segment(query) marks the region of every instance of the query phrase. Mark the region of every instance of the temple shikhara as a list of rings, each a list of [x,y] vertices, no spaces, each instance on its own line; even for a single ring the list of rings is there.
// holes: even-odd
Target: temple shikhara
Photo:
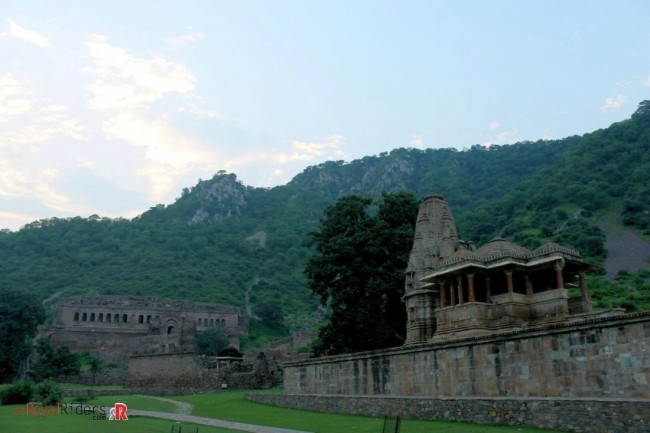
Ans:
[[[451,336],[458,338],[524,329],[529,327],[566,322],[582,314],[592,312],[584,274],[595,268],[582,261],[578,251],[549,242],[532,251],[498,237],[477,250],[472,243],[460,241],[449,205],[439,196],[428,196],[423,201],[418,214],[413,245],[407,269],[404,298],[408,316],[406,345],[445,340]],[[580,297],[568,297],[569,288],[580,288]]]

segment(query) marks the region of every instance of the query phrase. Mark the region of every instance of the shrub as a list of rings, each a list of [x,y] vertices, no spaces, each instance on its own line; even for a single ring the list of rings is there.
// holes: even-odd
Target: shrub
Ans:
[[[30,402],[34,393],[34,387],[33,383],[29,381],[21,380],[5,388],[0,391],[0,401],[2,405],[29,403]]]
[[[42,406],[53,405],[61,401],[63,396],[61,388],[59,384],[51,380],[46,380],[36,385],[35,390],[36,397],[41,400]]]

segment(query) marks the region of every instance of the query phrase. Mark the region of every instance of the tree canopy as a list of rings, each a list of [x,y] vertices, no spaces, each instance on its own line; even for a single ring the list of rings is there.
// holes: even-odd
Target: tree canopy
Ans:
[[[0,382],[8,381],[19,373],[20,365],[31,352],[31,340],[35,336],[38,325],[44,321],[45,315],[43,306],[38,298],[23,291],[0,288]]]
[[[309,286],[321,299],[321,303],[329,309],[328,322],[320,329],[319,340],[314,347],[315,355],[327,355],[382,348],[400,345],[405,337],[406,314],[401,297],[403,293],[404,275],[412,242],[418,207],[418,202],[410,192],[383,194],[375,213],[371,212],[375,204],[371,197],[352,195],[341,198],[334,204],[326,208],[318,229],[311,233],[309,244],[314,247],[315,253],[308,261],[305,270]]]

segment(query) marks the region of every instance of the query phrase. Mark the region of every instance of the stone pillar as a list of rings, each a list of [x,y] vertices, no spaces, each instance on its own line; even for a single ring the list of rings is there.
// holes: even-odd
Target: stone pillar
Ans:
[[[581,293],[581,297],[583,301],[588,302],[589,300],[589,296],[587,288],[586,278],[586,274],[584,270],[579,272],[580,281]]]
[[[462,277],[460,276],[458,277],[457,278],[457,286],[458,294],[459,304],[463,304],[464,302],[463,292],[462,287]]]
[[[508,271],[504,271],[507,277],[507,289],[508,293],[513,293],[514,291],[513,278],[512,279],[513,273],[513,271],[511,270],[506,270]]]
[[[491,280],[489,276],[488,275],[485,279],[486,287],[486,302],[491,302]]]
[[[474,275],[473,273],[469,273],[468,275],[467,273],[468,289],[468,298],[469,296],[468,302],[476,302],[475,298],[474,279]]]
[[[454,286],[453,281],[449,281],[449,285],[451,297],[451,305],[454,306],[457,304],[456,295],[456,290]]]
[[[525,277],[526,291],[526,295],[533,295],[533,286],[532,281],[528,272],[525,272]]]
[[[446,292],[444,283],[438,283],[439,288],[440,292],[440,307],[441,309],[446,307]]]
[[[555,262],[554,267],[554,268],[556,272],[557,288],[564,288],[564,282],[562,270],[564,266],[564,263],[562,259],[561,261],[559,261]]]

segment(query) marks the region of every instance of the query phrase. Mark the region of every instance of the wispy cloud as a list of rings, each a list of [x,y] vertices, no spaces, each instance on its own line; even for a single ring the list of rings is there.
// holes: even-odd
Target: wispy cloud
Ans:
[[[650,87],[650,75],[643,81],[643,85],[646,87]]]
[[[617,110],[626,103],[627,98],[624,94],[620,94],[615,97],[611,98],[606,98],[604,105],[600,107],[601,112],[607,112]]]
[[[137,58],[121,48],[110,45],[103,36],[95,36],[87,43],[94,66],[82,70],[94,74],[97,80],[88,88],[93,96],[90,102],[91,108],[106,110],[144,108],[170,94],[178,94],[186,96],[190,96],[194,87],[195,76],[184,66],[161,57],[155,57],[148,59]]]
[[[338,134],[332,134],[317,142],[310,142],[298,140],[291,141],[289,149],[263,149],[257,148],[244,152],[240,150],[233,151],[231,155],[221,156],[219,159],[222,166],[238,173],[259,169],[265,172],[272,170],[270,176],[258,182],[256,186],[271,186],[289,180],[290,173],[295,173],[304,167],[304,162],[322,162],[328,160],[350,159],[343,149],[343,136]]]
[[[425,135],[423,134],[412,134],[411,137],[410,142],[410,146],[414,148],[420,149],[424,149],[423,140]]]
[[[12,73],[7,73],[0,78],[0,122],[7,122],[12,118],[30,111],[32,106],[30,98],[31,91],[28,87],[27,83],[14,77]]]
[[[204,35],[202,33],[194,31],[190,29],[188,32],[182,35],[174,36],[166,39],[166,41],[170,46],[171,48],[176,49],[180,48],[188,44],[197,42],[198,41],[204,39]]]
[[[153,120],[131,112],[123,112],[104,122],[103,131],[111,137],[124,140],[130,144],[144,148],[144,165],[137,169],[136,173],[149,179],[152,189],[150,195],[152,199],[157,200],[164,198],[174,186],[174,181],[178,177],[197,165],[212,165],[214,161],[212,156],[204,151],[191,140],[175,131],[165,120]]]
[[[10,20],[7,20],[10,26],[9,33],[10,36],[21,39],[36,45],[40,47],[47,48],[51,46],[50,41],[46,37],[39,33],[33,30],[29,30]]]
[[[108,138],[122,140],[130,145],[143,148],[143,157],[134,174],[147,178],[151,186],[150,198],[156,200],[164,199],[174,187],[178,178],[197,166],[212,167],[215,157],[201,148],[201,144],[175,129],[164,113],[170,108],[175,111],[214,118],[219,118],[219,112],[201,106],[203,100],[194,94],[195,77],[185,66],[159,56],[148,58],[137,57],[122,48],[113,46],[102,36],[93,36],[87,44],[94,64],[82,70],[95,76],[95,80],[88,88],[91,95],[89,107],[103,113],[104,118],[101,128]]]

